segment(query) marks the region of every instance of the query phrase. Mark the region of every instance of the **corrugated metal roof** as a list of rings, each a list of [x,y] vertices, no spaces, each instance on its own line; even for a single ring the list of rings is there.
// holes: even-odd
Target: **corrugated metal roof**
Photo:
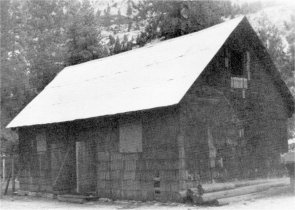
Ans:
[[[198,77],[237,26],[242,21],[243,16],[214,26],[201,31],[141,48],[105,58],[91,61],[81,64],[67,67],[59,73],[53,81],[15,117],[7,127],[17,127],[42,124],[55,123],[102,116],[167,106],[178,104],[193,83]]]

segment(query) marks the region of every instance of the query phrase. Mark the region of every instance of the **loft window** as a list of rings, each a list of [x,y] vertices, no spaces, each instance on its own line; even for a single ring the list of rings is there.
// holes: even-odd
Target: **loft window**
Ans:
[[[227,54],[226,58],[230,57],[230,63],[228,66],[228,68],[230,64],[231,78],[231,88],[239,88],[243,89],[242,93],[242,97],[245,98],[246,97],[245,90],[243,90],[248,88],[248,80],[250,80],[250,54],[248,50],[244,53],[242,53],[238,51],[232,50],[231,52]],[[228,60],[227,58],[226,61]]]
[[[243,54],[239,52],[235,51],[232,51],[231,54],[231,72],[232,76],[239,77],[243,76]]]

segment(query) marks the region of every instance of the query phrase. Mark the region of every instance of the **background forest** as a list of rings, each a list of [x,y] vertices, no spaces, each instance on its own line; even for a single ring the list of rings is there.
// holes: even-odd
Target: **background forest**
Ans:
[[[64,67],[108,56],[130,50],[152,42],[156,42],[194,32],[240,15],[247,15],[247,16],[265,45],[278,68],[284,81],[295,97],[295,64],[294,60],[295,46],[295,8],[275,2],[263,2],[239,3],[232,1],[158,1],[113,0],[111,1],[83,0],[1,0],[1,134],[1,140],[3,144],[3,150],[10,150],[12,145],[17,143],[17,136],[15,132],[5,128],[9,121],[49,83]],[[289,138],[295,138],[295,117],[289,121]]]

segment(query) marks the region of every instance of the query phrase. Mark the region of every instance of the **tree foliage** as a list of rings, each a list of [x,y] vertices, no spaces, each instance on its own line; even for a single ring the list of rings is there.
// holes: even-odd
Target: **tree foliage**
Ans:
[[[286,39],[289,45],[288,49],[287,50],[287,56],[289,56],[288,63],[286,71],[287,71],[285,79],[285,81],[290,90],[294,97],[295,99],[295,26],[294,28],[295,22],[295,15],[292,15],[289,23],[285,23],[286,33]],[[289,137],[295,138],[295,114],[293,114],[293,117],[289,119],[289,124],[288,122],[289,130],[288,128],[289,133]]]
[[[142,18],[147,18],[148,23],[144,31],[137,39],[138,45],[143,45],[148,42],[156,38],[161,38],[168,39],[180,36],[186,34],[190,33],[195,32],[218,23],[222,22],[222,18],[230,15],[231,3],[228,1],[171,1],[144,1],[138,6],[140,9],[138,16]]]
[[[12,117],[15,113],[19,111],[23,104],[27,102],[26,99],[26,91],[25,91],[28,87],[28,81],[27,77],[28,69],[28,64],[26,60],[24,46],[24,41],[20,38],[22,38],[24,34],[23,29],[23,21],[21,13],[21,6],[19,2],[11,1],[3,1],[1,5],[1,111],[2,117],[4,114],[8,117]],[[1,118],[1,123],[6,122],[6,120]],[[12,28],[10,26],[12,24],[16,26]]]
[[[67,65],[70,65],[101,57],[103,55],[96,19],[92,5],[84,0],[82,4],[77,0],[70,1],[66,0],[48,0],[44,1],[36,0],[29,0],[25,1],[15,0],[3,0],[1,3],[1,128],[5,127],[10,120],[34,97],[52,80],[57,73]],[[3,129],[1,133],[1,139],[9,139],[8,135],[5,134],[7,130]]]
[[[24,30],[26,33],[22,38],[25,42],[26,59],[29,65],[29,77],[31,86],[36,93],[40,92],[54,77],[64,66],[64,55],[65,29],[64,25],[65,15],[64,10],[65,2],[62,0],[48,0],[44,1],[36,0],[25,1],[22,8],[23,10],[23,15],[26,22],[24,26]]]
[[[289,56],[288,63],[289,61],[288,73],[286,79],[285,78],[287,85],[292,88],[290,88],[292,92],[294,97],[295,97],[295,26],[294,28],[295,22],[295,15],[292,15],[290,19],[290,22],[285,22],[285,26],[286,32],[285,36],[288,43],[287,56]]]
[[[82,3],[78,2],[70,7],[68,12],[70,16],[71,21],[67,28],[67,55],[68,53],[67,61],[67,65],[73,65],[77,64],[102,57],[107,55],[106,51],[100,42],[101,38],[100,32],[97,25],[96,20],[94,9],[88,0],[82,2]]]
[[[258,26],[257,29],[258,34],[260,39],[263,43],[264,45],[267,49],[272,59],[276,65],[279,71],[281,71],[281,74],[284,80],[288,77],[289,73],[288,60],[288,56],[285,50],[286,46],[283,42],[281,35],[282,35],[278,28],[272,23],[271,22],[265,14],[262,14],[257,21]]]
[[[24,21],[22,17],[21,2],[13,1],[9,1],[1,1],[1,72],[1,108],[0,112],[1,116],[1,128],[0,139],[4,148],[8,149],[10,144],[16,140],[16,136],[13,131],[2,129],[21,109],[28,101],[30,93],[28,92],[29,84],[27,75],[28,73],[28,65],[25,56],[24,43],[22,38],[24,34],[23,27]],[[14,24],[14,28],[10,26]]]

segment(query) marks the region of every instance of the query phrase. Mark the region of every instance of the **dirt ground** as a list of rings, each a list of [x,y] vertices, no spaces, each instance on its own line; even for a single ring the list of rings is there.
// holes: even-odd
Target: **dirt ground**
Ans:
[[[290,189],[286,186],[271,189],[267,191],[258,193],[241,196],[222,200],[221,205],[219,206],[194,206],[186,204],[170,203],[148,202],[122,201],[104,201],[90,202],[83,204],[76,204],[60,202],[52,199],[38,198],[23,196],[6,196],[0,200],[0,210],[23,210],[54,209],[80,209],[91,210],[98,209],[102,210],[123,209],[158,209],[162,210],[166,209],[185,210],[203,209],[214,210],[237,210],[235,209],[244,210],[252,209],[259,210],[295,210],[295,195],[291,193]]]

